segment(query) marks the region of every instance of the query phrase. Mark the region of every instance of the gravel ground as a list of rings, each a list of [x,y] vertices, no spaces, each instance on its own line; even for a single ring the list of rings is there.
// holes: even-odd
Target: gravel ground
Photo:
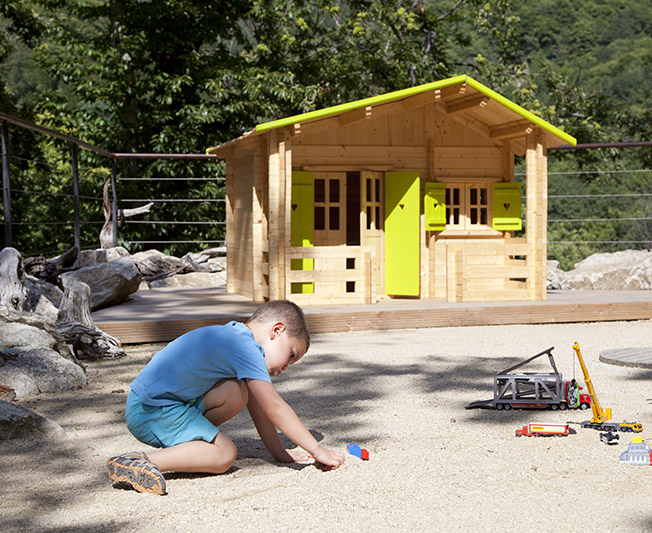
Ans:
[[[576,424],[591,417],[588,411],[564,411],[464,409],[471,401],[491,398],[494,373],[552,346],[557,366],[567,380],[575,374],[582,384],[580,366],[574,363],[573,341],[579,342],[602,406],[612,408],[614,421],[639,421],[644,425],[643,440],[652,432],[652,371],[601,364],[598,353],[605,349],[652,346],[652,321],[555,325],[499,326],[358,332],[314,335],[309,355],[276,381],[277,388],[323,445],[345,451],[347,442],[355,442],[370,452],[369,462],[350,456],[340,469],[325,473],[311,464],[281,465],[273,462],[260,442],[245,411],[221,428],[235,441],[240,454],[233,468],[223,476],[167,474],[168,495],[156,496],[112,487],[104,471],[106,459],[113,454],[144,448],[127,432],[122,413],[128,385],[160,345],[131,346],[127,358],[87,363],[89,386],[83,390],[28,399],[18,402],[50,418],[65,428],[65,436],[52,440],[0,442],[0,529],[4,531],[169,531],[190,532],[213,528],[222,531],[502,531],[511,529],[557,531],[652,531],[652,511],[649,504],[650,468],[618,463],[633,434],[623,434],[617,447],[600,443],[598,430],[582,429]],[[515,429],[531,422],[570,423],[573,433],[567,437],[515,438]],[[545,356],[523,370],[548,369]]]

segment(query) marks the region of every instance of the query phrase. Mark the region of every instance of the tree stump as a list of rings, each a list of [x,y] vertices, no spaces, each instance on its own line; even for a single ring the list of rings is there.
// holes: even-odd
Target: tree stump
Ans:
[[[13,311],[29,311],[29,302],[25,285],[25,273],[21,255],[15,248],[7,247],[0,251],[0,304]]]
[[[91,291],[88,285],[80,281],[72,280],[67,284],[59,310],[55,327],[64,340],[72,346],[73,351],[78,358],[122,357],[127,353],[121,348],[120,341],[97,328],[91,317]]]

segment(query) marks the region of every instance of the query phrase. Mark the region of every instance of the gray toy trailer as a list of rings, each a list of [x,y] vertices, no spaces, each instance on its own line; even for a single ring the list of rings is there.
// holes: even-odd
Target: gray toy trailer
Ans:
[[[592,403],[588,394],[578,394],[579,387],[575,381],[564,381],[562,375],[557,369],[552,353],[553,346],[539,353],[494,375],[493,399],[471,403],[466,408],[470,408],[490,405],[495,408],[508,410],[513,408],[558,409],[575,408],[588,409]],[[512,373],[542,355],[547,355],[553,371],[549,372],[534,372]]]

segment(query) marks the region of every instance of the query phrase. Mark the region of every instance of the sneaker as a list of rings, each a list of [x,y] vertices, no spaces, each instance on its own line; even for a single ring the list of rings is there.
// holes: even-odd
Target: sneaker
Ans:
[[[150,462],[147,456],[144,452],[132,452],[116,456],[110,458],[107,463],[107,472],[110,479],[118,484],[125,483],[134,489],[139,492],[147,492],[155,494],[162,495],[166,493],[166,484],[163,476],[156,465]]]

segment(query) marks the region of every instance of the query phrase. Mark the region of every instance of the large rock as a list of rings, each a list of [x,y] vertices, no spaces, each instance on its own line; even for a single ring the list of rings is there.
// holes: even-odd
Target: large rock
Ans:
[[[87,378],[82,368],[71,361],[60,356],[55,350],[45,347],[17,347],[6,350],[0,354],[0,383],[13,389],[18,397],[22,397],[47,392],[57,392],[81,388],[87,385]]]
[[[30,410],[8,402],[0,400],[0,440],[7,440],[23,438],[50,438],[63,435],[64,431],[59,425],[48,419]]]
[[[56,330],[53,322],[46,316],[33,313],[16,313],[0,307],[0,351],[18,347],[28,347],[32,346],[52,348],[62,357],[76,364],[79,363],[60,334]]]
[[[113,247],[115,248],[81,251],[79,254],[76,267],[83,268],[100,263],[104,263],[125,257],[129,257],[129,253],[124,247]]]
[[[645,250],[626,250],[613,253],[601,253],[592,255],[575,265],[573,270],[566,272],[549,267],[548,272],[549,288],[552,282],[562,289],[593,290],[652,290],[652,252]]]
[[[162,287],[188,287],[192,288],[211,287],[219,287],[226,284],[226,278],[223,272],[192,272],[185,274],[179,274],[152,281],[148,284],[153,288]]]
[[[95,310],[117,304],[127,300],[130,295],[138,290],[142,277],[134,262],[128,257],[122,257],[103,263],[99,263],[60,275],[65,287],[71,278],[85,283],[91,288],[91,309]]]

